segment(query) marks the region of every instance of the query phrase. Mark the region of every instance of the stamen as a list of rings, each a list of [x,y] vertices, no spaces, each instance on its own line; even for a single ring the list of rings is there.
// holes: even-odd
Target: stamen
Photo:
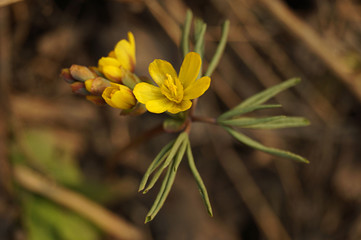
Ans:
[[[161,90],[162,94],[166,96],[169,100],[174,102],[179,103],[183,100],[183,87],[178,78],[171,78],[173,77],[169,74],[166,74],[167,78],[168,79],[165,79],[161,87]]]

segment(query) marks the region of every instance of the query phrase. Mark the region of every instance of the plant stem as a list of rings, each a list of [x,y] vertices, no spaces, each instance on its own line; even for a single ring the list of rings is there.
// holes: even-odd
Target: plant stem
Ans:
[[[191,116],[191,120],[195,122],[202,122],[212,124],[216,124],[216,120],[217,119],[208,117],[200,116]]]
[[[160,124],[155,127],[147,131],[142,133],[142,134],[137,136],[136,138],[132,140],[126,145],[120,149],[112,155],[108,162],[108,166],[107,167],[109,172],[113,172],[112,171],[116,165],[119,158],[121,156],[125,153],[131,149],[148,140],[164,132],[163,125],[164,124]]]

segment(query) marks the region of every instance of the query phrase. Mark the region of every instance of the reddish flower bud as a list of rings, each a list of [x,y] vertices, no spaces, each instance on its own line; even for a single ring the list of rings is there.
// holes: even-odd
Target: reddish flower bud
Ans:
[[[87,67],[78,65],[72,65],[70,68],[70,72],[72,77],[77,80],[83,82],[89,79],[91,79],[97,77],[96,74]]]
[[[71,84],[72,92],[80,95],[87,96],[85,95],[90,95],[90,93],[86,90],[85,85],[83,82],[75,82]]]
[[[72,83],[76,80],[71,76],[70,70],[67,68],[65,68],[61,70],[60,78],[66,82],[71,84]]]
[[[104,99],[100,96],[89,95],[85,97],[87,98],[86,99],[97,105],[106,105],[106,103]]]
[[[106,87],[110,87],[111,85],[110,81],[101,77],[95,77],[97,78],[86,80],[85,82],[85,86],[88,91],[93,95],[101,96]]]

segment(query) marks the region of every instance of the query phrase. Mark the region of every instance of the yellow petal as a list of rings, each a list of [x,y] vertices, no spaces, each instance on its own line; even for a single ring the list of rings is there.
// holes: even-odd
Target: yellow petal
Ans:
[[[102,71],[104,67],[109,65],[112,66],[119,67],[121,64],[118,60],[112,57],[102,57],[98,62],[99,70]]]
[[[185,57],[181,66],[181,67],[179,75],[179,79],[185,88],[186,88],[193,83],[196,79],[199,73],[201,66],[201,58],[199,54],[194,52],[189,52]]]
[[[160,88],[155,86],[148,83],[142,82],[143,83],[139,83],[134,87],[133,92],[137,100],[142,103],[145,104],[149,101],[155,100],[157,99],[161,99],[165,98],[161,92]]]
[[[185,100],[194,99],[199,97],[204,94],[205,91],[209,88],[211,79],[209,77],[205,76],[195,81],[184,90],[184,95],[183,99]]]
[[[131,52],[134,56],[134,61],[135,59],[135,43],[134,34],[133,36],[132,32],[128,32],[128,37],[130,45]]]
[[[168,73],[173,79],[177,78],[177,74],[172,65],[168,62],[163,60],[157,59],[156,58],[149,66],[149,72],[153,80],[155,81],[158,86],[161,86],[162,85],[164,80],[168,78],[167,75]]]
[[[120,68],[115,66],[108,65],[103,67],[103,73],[108,79],[113,81],[116,82],[120,83],[123,76],[123,74]]]
[[[111,100],[111,96],[116,89],[113,87],[107,87],[103,92],[102,96],[106,103],[112,107],[116,108],[116,107]]]
[[[149,112],[156,113],[162,113],[166,111],[170,108],[171,108],[174,103],[170,101],[164,96],[162,97],[164,98],[149,101],[146,103],[146,107]]]
[[[173,105],[168,108],[167,111],[173,114],[174,114],[188,110],[192,105],[192,102],[189,100],[183,100],[182,102],[178,104],[174,103],[173,104]]]
[[[108,57],[116,58],[114,51],[115,50],[113,50],[109,52]]]
[[[136,103],[135,97],[134,96],[129,88],[124,89],[122,88],[121,88],[112,95],[111,100],[116,107],[122,109],[129,109],[133,107]]]
[[[114,52],[116,57],[124,68],[130,71],[134,71],[135,61],[135,43],[133,34],[129,32],[128,34],[129,40],[130,41],[128,41],[124,39],[118,42],[115,47]]]
[[[125,109],[129,109],[133,107],[136,103],[136,100],[131,90],[127,87],[123,85],[113,83],[112,82],[111,87],[107,87],[103,92],[102,96],[106,103],[112,107],[116,108]]]

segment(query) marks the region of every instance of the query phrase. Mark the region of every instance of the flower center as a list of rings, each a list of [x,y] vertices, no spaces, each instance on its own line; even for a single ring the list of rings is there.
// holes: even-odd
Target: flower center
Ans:
[[[161,89],[161,93],[167,97],[170,101],[172,101],[176,103],[180,103],[183,99],[184,91],[183,92],[183,87],[181,83],[178,78],[173,79],[170,74],[166,74],[167,78],[168,79],[165,79],[160,89]]]

